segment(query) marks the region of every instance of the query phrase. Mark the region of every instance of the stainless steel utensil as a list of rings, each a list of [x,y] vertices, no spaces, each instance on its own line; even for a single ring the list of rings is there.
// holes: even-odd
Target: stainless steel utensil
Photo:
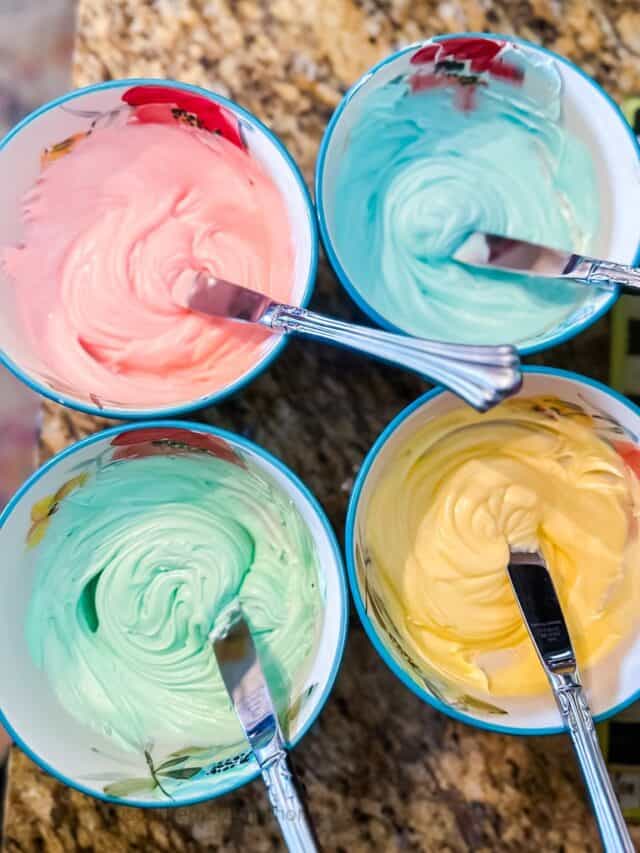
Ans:
[[[483,268],[494,268],[502,271],[542,277],[565,279],[606,290],[620,289],[628,293],[640,294],[640,268],[634,267],[559,250],[537,244],[482,232],[473,232],[461,245],[453,255],[454,259],[466,265]]]
[[[288,762],[283,736],[248,624],[240,609],[231,618],[226,631],[220,635],[209,635],[224,683],[258,764],[267,788],[272,808],[288,848],[293,853],[313,853],[318,849],[310,823],[294,782],[293,772]]]
[[[175,297],[178,303],[198,313],[250,323],[258,323],[276,332],[295,333],[356,350],[416,372],[443,384],[479,410],[485,411],[519,389],[521,382],[518,353],[511,345],[479,346],[451,344],[424,340],[339,321],[301,308],[274,302],[269,297],[225,280],[199,272],[186,293]]]
[[[591,800],[605,850],[609,853],[634,853],[634,848],[612,786],[596,735],[593,719],[581,684],[574,651],[566,624],[552,580],[543,557],[539,552],[524,552],[511,549],[508,571],[523,618],[553,691],[563,722],[571,737]]]

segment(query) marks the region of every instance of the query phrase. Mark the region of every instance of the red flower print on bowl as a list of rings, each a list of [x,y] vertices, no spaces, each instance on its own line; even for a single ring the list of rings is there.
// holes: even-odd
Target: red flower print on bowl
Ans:
[[[239,122],[230,111],[205,96],[175,88],[152,85],[140,85],[127,90],[122,96],[122,100],[134,109],[135,117],[139,122],[168,123],[178,120],[222,136],[230,142],[243,150],[247,148],[241,133]]]
[[[225,440],[206,432],[196,432],[188,429],[155,427],[150,427],[145,429],[133,430],[118,434],[111,442],[112,447],[117,448],[113,455],[113,460],[134,459],[158,455],[166,455],[168,449],[178,453],[204,452],[230,463],[246,468],[244,461]]]
[[[640,449],[637,445],[630,441],[613,441],[612,445],[627,467],[640,481]],[[629,525],[628,534],[632,540],[636,540],[638,536],[638,520],[632,511],[628,508],[627,512]]]
[[[503,54],[509,43],[501,40],[467,37],[454,38],[428,44],[418,50],[411,58],[411,65],[418,66],[417,70],[408,78],[412,92],[418,92],[452,85],[456,87],[456,104],[462,111],[471,111],[475,106],[477,85],[488,85],[490,78],[494,78],[517,85],[522,85],[524,74],[521,68],[505,59]]]
[[[614,441],[612,443],[615,450],[629,468],[633,471],[636,476],[640,479],[640,449],[634,443],[627,441]]]

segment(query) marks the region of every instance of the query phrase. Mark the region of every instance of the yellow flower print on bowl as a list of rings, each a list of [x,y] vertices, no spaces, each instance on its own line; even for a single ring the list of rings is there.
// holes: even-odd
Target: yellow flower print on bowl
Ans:
[[[75,489],[83,485],[90,475],[86,472],[74,477],[67,481],[52,495],[42,498],[32,506],[30,515],[31,519],[31,525],[27,537],[27,547],[34,547],[41,542],[47,529],[51,517],[57,510],[62,500]]]

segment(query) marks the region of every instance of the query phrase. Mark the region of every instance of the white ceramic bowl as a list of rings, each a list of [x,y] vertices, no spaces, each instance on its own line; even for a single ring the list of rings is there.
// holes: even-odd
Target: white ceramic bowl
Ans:
[[[417,69],[411,65],[411,58],[429,43],[467,37],[495,39],[517,43],[520,48],[554,60],[562,79],[562,106],[564,126],[587,144],[595,164],[599,197],[601,201],[599,233],[592,249],[593,256],[629,263],[640,260],[640,241],[635,212],[640,206],[640,166],[638,145],[632,131],[618,107],[602,88],[579,68],[565,58],[525,41],[509,36],[477,33],[465,33],[439,37],[409,46],[387,57],[362,76],[346,94],[333,115],[323,137],[316,167],[315,191],[321,238],[330,263],[348,293],[370,318],[383,327],[394,329],[393,325],[366,301],[366,282],[356,280],[341,257],[335,230],[335,211],[340,202],[335,190],[340,162],[349,143],[350,135],[371,92]],[[523,354],[545,349],[569,339],[593,323],[613,305],[616,299],[615,293],[585,289],[582,303],[557,326],[531,339],[497,341],[493,343],[514,343]],[[353,223],[351,239],[358,240],[357,223]]]
[[[0,143],[0,248],[20,242],[23,230],[21,219],[22,198],[33,186],[41,170],[40,159],[44,149],[89,129],[98,116],[101,121],[110,111],[127,109],[122,96],[134,86],[150,86],[175,89],[180,97],[192,95],[207,98],[233,115],[251,156],[262,165],[282,194],[288,213],[294,250],[294,279],[291,302],[304,306],[310,298],[315,281],[317,262],[317,239],[314,210],[304,181],[296,165],[278,138],[256,118],[237,104],[204,89],[175,81],[156,79],[131,79],[111,81],[71,92],[45,105],[25,118]],[[69,385],[67,378],[52,371],[25,338],[14,299],[15,284],[0,269],[0,360],[23,381],[39,392],[65,405],[95,414],[126,418],[171,416],[211,404],[242,387],[263,370],[284,346],[285,336],[272,336],[254,365],[227,385],[213,389],[211,394],[194,399],[177,399],[167,406],[148,406],[141,408],[115,400],[96,401],[93,396]]]
[[[121,427],[95,434],[63,451],[36,472],[17,493],[0,516],[0,548],[4,556],[1,569],[3,594],[0,600],[0,720],[20,746],[42,767],[64,782],[95,797],[138,806],[180,806],[212,798],[230,791],[258,775],[254,759],[228,760],[212,772],[211,759],[204,761],[197,752],[182,762],[166,764],[167,755],[153,755],[157,773],[174,798],[170,801],[153,785],[144,755],[120,749],[107,737],[76,721],[59,703],[44,673],[33,664],[26,642],[25,621],[33,583],[37,546],[28,548],[25,541],[32,524],[31,512],[34,504],[57,490],[99,458],[104,465],[122,446],[122,436],[138,434],[139,441],[158,443],[170,452],[170,441],[202,447],[203,442],[225,458],[234,453],[283,491],[295,505],[309,529],[316,548],[320,570],[320,588],[325,605],[314,658],[302,683],[297,685],[288,716],[287,739],[292,746],[300,740],[319,714],[330,692],[342,658],[347,626],[347,595],[339,548],[329,522],[313,496],[289,469],[261,448],[235,435],[203,425],[174,421],[160,421]],[[184,732],[184,748],[191,747],[189,731]]]
[[[357,611],[366,631],[378,652],[397,677],[422,699],[453,717],[482,728],[516,734],[547,734],[560,732],[559,715],[551,692],[541,696],[511,699],[464,695],[453,685],[437,690],[422,672],[409,662],[407,654],[389,633],[367,601],[364,526],[369,501],[386,466],[402,444],[427,421],[464,405],[451,392],[436,388],[417,400],[400,413],[381,434],[367,456],[356,480],[349,507],[346,531],[346,552],[349,580]],[[552,395],[579,406],[593,416],[603,437],[629,441],[640,447],[640,409],[618,393],[591,379],[551,368],[524,368],[524,384],[518,396]],[[595,666],[581,670],[591,707],[598,719],[612,715],[640,697],[640,630],[630,644],[623,644]]]

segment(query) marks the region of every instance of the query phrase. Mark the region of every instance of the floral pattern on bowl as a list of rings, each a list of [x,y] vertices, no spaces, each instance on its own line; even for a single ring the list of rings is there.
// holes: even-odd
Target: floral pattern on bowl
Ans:
[[[41,164],[43,168],[72,151],[76,144],[98,128],[112,125],[117,122],[132,122],[169,124],[178,122],[219,135],[243,150],[247,149],[240,123],[232,113],[219,104],[199,94],[169,86],[151,85],[138,85],[126,90],[122,96],[123,107],[104,112],[89,110],[79,110],[64,106],[66,111],[74,115],[89,119],[90,123],[87,131],[77,133],[46,148],[41,155]]]
[[[142,458],[155,455],[165,455],[168,447],[177,454],[196,452],[203,452],[244,468],[246,464],[240,455],[223,439],[208,433],[197,433],[191,430],[176,428],[149,428],[127,432],[123,432],[114,437],[110,445],[116,449],[112,456],[113,462],[122,459]]]
[[[522,85],[524,78],[523,69],[505,57],[504,53],[514,49],[511,43],[497,39],[466,37],[458,37],[429,43],[419,49],[411,58],[410,63],[418,69],[408,77],[411,91],[416,92],[453,85],[456,89],[456,105],[463,111],[474,110],[476,87],[487,86],[490,79],[494,78],[518,86]]]
[[[115,798],[123,798],[145,794],[156,798],[173,800],[178,789],[195,785],[202,780],[243,767],[251,760],[252,754],[246,744],[224,749],[214,746],[189,746],[170,753],[157,764],[153,756],[153,742],[143,749],[144,760],[148,769],[148,776],[123,776],[119,773],[105,773],[86,776],[87,781],[104,782],[102,789],[105,795]],[[280,720],[282,728],[286,737],[300,713],[319,686],[315,683],[305,689],[294,701]]]
[[[71,492],[85,484],[89,476],[88,472],[84,472],[67,481],[53,494],[45,497],[36,502],[31,509],[31,519],[32,523],[27,536],[27,546],[33,548],[41,542],[49,525],[51,517],[59,508],[60,504]]]

